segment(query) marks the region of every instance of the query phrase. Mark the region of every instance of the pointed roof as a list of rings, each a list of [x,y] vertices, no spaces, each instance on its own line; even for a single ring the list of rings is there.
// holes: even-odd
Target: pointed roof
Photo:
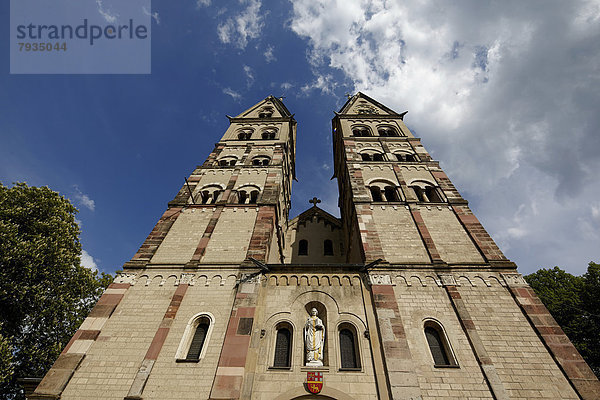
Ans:
[[[294,225],[304,221],[312,220],[316,216],[322,218],[326,221],[330,223],[335,227],[341,229],[342,225],[340,219],[334,216],[315,205],[314,205],[294,218],[289,222],[290,225]]]
[[[400,114],[372,98],[361,92],[357,92],[354,96],[350,97],[342,107],[339,112],[335,113],[338,115],[343,114],[355,114],[378,115],[385,115],[403,118],[406,112]]]
[[[258,118],[258,112],[263,109],[268,107],[272,108],[274,118],[293,118],[293,116],[287,108],[280,99],[270,95],[268,97],[252,106],[235,117],[228,117],[231,119],[235,119]]]

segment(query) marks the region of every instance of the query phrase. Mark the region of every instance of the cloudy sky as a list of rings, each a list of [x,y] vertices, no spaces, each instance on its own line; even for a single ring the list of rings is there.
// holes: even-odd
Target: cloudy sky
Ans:
[[[269,95],[281,96],[298,121],[297,168],[299,181],[293,188],[293,216],[309,207],[308,199],[319,195],[324,208],[337,215],[337,184],[329,179],[332,175],[331,118],[346,100],[345,94],[362,91],[399,112],[409,110],[404,120],[448,174],[502,250],[524,273],[558,265],[575,274],[584,272],[588,262],[600,260],[600,1],[490,1],[470,0],[456,1],[296,0],[290,3],[254,0],[152,0],[152,73],[148,75],[9,75],[9,37],[0,42],[4,61],[0,66],[0,179],[5,185],[18,180],[37,186],[46,185],[71,199],[80,210],[84,264],[111,273],[130,259],[195,166],[202,163],[227,127],[226,114],[235,115]],[[118,18],[118,1],[97,1],[105,18]],[[0,2],[1,21],[8,27],[9,2]]]

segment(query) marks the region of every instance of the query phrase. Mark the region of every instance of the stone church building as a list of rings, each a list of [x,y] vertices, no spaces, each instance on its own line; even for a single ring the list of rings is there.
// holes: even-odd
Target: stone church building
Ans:
[[[445,173],[403,122],[403,116],[360,92],[350,98],[332,120],[334,167],[339,189],[340,219],[324,211],[315,197],[307,210],[290,220],[292,182],[295,178],[296,120],[280,99],[270,96],[235,117],[207,160],[192,172],[140,248],[103,295],[30,399],[246,399],[275,400],[308,399],[366,400],[385,399],[600,399],[600,384],[553,318],[487,233]]]

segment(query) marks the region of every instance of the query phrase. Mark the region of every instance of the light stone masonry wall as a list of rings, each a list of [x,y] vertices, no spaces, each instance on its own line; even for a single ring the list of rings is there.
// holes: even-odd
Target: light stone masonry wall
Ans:
[[[401,165],[401,171],[402,175],[407,185],[410,185],[412,182],[421,180],[429,182],[435,185],[436,181],[430,172],[427,168],[423,166],[405,165]]]
[[[190,261],[211,218],[213,213],[211,208],[192,208],[183,210],[171,228],[151,260],[152,263],[179,263],[184,264]]]
[[[248,184],[256,185],[263,189],[265,184],[268,172],[267,168],[257,168],[255,169],[246,169],[242,171],[238,174],[237,180],[235,185],[235,189]]]
[[[232,306],[237,270],[222,269],[211,271],[200,270],[196,275],[200,275],[193,286],[189,286],[182,301],[174,321],[150,376],[143,393],[143,399],[208,399],[219,359]],[[176,362],[175,356],[186,327],[192,317],[203,312],[209,312],[215,319],[210,336],[205,343],[206,351],[203,358],[197,363]],[[204,277],[208,276],[209,280]]]
[[[388,165],[377,166],[375,165],[365,165],[362,169],[362,173],[364,182],[368,185],[371,181],[376,179],[380,179],[392,182],[395,186],[399,185],[397,178],[392,168]]]
[[[492,399],[492,396],[466,336],[455,313],[444,288],[434,284],[424,286],[417,284],[409,287],[404,284],[398,284],[395,289],[398,305],[412,356],[413,367],[416,372],[423,399]],[[424,334],[424,321],[428,318],[434,319],[443,326],[457,361],[459,368],[436,368]],[[437,276],[434,271],[419,273]]]
[[[161,322],[176,288],[172,285],[159,286],[158,280],[149,286],[137,285],[129,288],[124,297],[102,329],[97,339],[91,346],[81,364],[74,374],[67,387],[61,396],[62,400],[78,400],[82,399],[93,400],[122,400],[127,394],[140,365]]]
[[[386,261],[391,263],[414,262],[429,262],[429,257],[410,213],[405,206],[385,206],[373,205],[373,215],[374,221]]]
[[[237,208],[224,208],[220,216],[207,247],[206,252],[201,261],[202,263],[241,262],[245,259],[251,237],[258,212],[257,207],[241,207]]]
[[[577,399],[578,397],[550,355],[506,288],[496,285],[489,287],[476,286],[459,286],[459,291],[480,335],[482,341],[496,369],[499,376],[511,399],[535,399],[539,398],[558,399]]]
[[[266,283],[260,290],[266,291],[262,302],[259,306],[264,308],[263,313],[264,319],[256,322],[260,328],[265,329],[265,335],[260,339],[260,348],[251,399],[262,400],[271,400],[282,394],[303,388],[305,380],[303,327],[308,315],[306,305],[313,301],[318,301],[326,307],[327,313],[326,318],[320,314],[326,325],[326,336],[327,356],[325,361],[326,367],[324,387],[331,388],[350,394],[356,400],[377,400],[377,393],[373,368],[371,360],[369,340],[365,337],[366,324],[360,279],[354,274],[310,274],[305,275],[297,274],[270,274]],[[340,371],[338,324],[348,322],[356,326],[360,352],[361,371]],[[290,370],[273,370],[268,368],[273,365],[276,325],[283,320],[292,324],[294,330],[292,346],[292,366]]]
[[[201,178],[194,192],[194,196],[197,197],[198,193],[204,186],[216,184],[222,186],[224,189],[227,185],[233,172],[233,169],[207,169]]]
[[[480,254],[454,213],[446,206],[434,206],[420,207],[419,210],[421,215],[437,249],[441,257],[445,262],[452,263],[475,263],[484,261]]]

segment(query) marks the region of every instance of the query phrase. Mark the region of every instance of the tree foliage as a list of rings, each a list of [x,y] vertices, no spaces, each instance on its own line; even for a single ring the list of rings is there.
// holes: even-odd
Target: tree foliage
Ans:
[[[30,187],[23,183],[15,184],[11,189],[0,184],[0,336],[0,358],[6,352],[11,353],[12,361],[0,363],[1,376],[6,378],[0,384],[0,392],[12,397],[21,397],[17,378],[42,376],[48,370],[111,280],[111,275],[99,274],[80,265],[81,246],[79,240],[79,228],[75,219],[76,209],[68,200],[46,187]]]
[[[556,267],[552,269],[541,269],[525,277],[530,286],[534,289],[536,293],[596,375],[600,377],[600,299],[598,295],[600,291],[600,264],[590,262],[586,273],[581,276],[574,276]]]

